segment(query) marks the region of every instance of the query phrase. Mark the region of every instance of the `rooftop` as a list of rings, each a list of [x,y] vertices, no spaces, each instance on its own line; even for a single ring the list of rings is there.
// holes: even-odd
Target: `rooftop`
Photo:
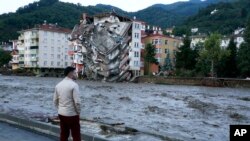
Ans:
[[[61,27],[56,24],[48,24],[45,22],[44,24],[38,25],[37,25],[33,28],[28,29],[19,31],[19,33],[22,33],[26,31],[37,30],[41,30],[54,32],[65,33],[71,33],[72,30],[67,28]]]

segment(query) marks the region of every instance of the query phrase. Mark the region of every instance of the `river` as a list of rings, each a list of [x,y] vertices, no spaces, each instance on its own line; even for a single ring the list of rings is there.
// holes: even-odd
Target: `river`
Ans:
[[[125,125],[139,130],[166,136],[186,141],[193,140],[205,141],[209,140],[214,141],[229,141],[229,125],[234,124],[250,124],[250,89],[244,88],[215,88],[209,87],[187,86],[165,85],[145,84],[123,83],[107,83],[91,81],[76,80],[80,87],[80,91],[82,106],[82,110],[81,117],[109,123],[110,122],[125,123]],[[54,87],[63,78],[18,77],[14,76],[0,76],[0,112],[22,117],[32,118],[39,117],[47,117],[57,115],[56,110],[52,102]]]

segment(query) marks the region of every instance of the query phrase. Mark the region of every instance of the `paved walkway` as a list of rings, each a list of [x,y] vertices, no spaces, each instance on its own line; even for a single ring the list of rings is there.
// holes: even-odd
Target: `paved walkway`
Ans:
[[[56,141],[54,140],[49,138],[32,132],[17,128],[8,124],[0,122],[0,141]]]

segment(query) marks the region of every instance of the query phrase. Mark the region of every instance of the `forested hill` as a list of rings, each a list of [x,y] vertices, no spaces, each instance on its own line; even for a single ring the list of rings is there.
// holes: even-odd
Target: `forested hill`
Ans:
[[[80,15],[84,12],[93,15],[97,13],[105,12],[113,10],[119,14],[126,16],[131,18],[135,16],[139,19],[144,21],[149,24],[159,26],[163,28],[170,27],[178,25],[182,25],[183,21],[189,17],[197,13],[200,9],[212,4],[217,3],[221,1],[230,2],[235,0],[208,0],[204,1],[196,0],[191,0],[187,2],[179,2],[167,5],[159,4],[154,5],[142,10],[135,12],[127,12],[123,10],[113,6],[109,5],[105,5],[99,4],[95,6],[83,6],[80,4],[76,4],[61,2],[58,0],[41,0],[36,2],[32,3],[20,8],[14,13],[8,13],[0,15],[0,42],[7,41],[11,39],[16,39],[18,35],[17,31],[20,30],[29,28],[34,27],[35,24],[41,24],[45,20],[49,23],[58,23],[58,25],[69,28],[73,28],[73,26],[79,21]],[[193,23],[188,22],[190,26]]]
[[[198,27],[201,33],[202,32],[206,33],[213,32],[218,32],[222,34],[230,34],[236,29],[239,27],[245,27],[247,21],[250,17],[250,0],[239,0],[239,1],[231,3],[220,3],[211,5],[199,11],[196,15],[191,17],[178,28],[191,28]]]

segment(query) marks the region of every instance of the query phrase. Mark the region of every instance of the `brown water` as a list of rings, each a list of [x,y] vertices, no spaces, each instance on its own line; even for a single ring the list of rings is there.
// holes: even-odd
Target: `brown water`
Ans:
[[[82,109],[81,117],[85,117],[89,119],[93,119],[97,121],[109,123],[123,123],[127,126],[135,128],[139,130],[188,141],[197,140],[225,141],[229,140],[229,124],[250,124],[250,89],[230,88],[217,88],[190,86],[160,85],[148,84],[118,83],[108,83],[85,81],[76,81],[80,86]],[[0,76],[0,112],[2,112],[18,116],[32,118],[54,116],[57,114],[52,102],[54,87],[62,78],[48,78],[26,77]],[[140,140],[153,140],[144,137]]]

